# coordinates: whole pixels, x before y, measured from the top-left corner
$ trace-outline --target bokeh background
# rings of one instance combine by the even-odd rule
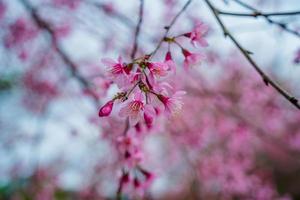
[[[138,18],[139,0],[113,0],[109,1],[77,0],[0,0],[0,191],[0,199],[114,199],[121,167],[114,143],[123,122],[115,111],[110,119],[98,119],[98,109],[118,91],[117,86],[109,84],[105,78],[105,68],[100,59],[109,57],[115,59],[120,55],[129,62],[134,33]],[[145,153],[144,165],[155,174],[155,180],[142,196],[133,189],[128,189],[125,199],[300,199],[300,112],[271,88],[267,87],[230,40],[224,38],[220,28],[204,1],[194,0],[178,20],[169,34],[174,35],[190,30],[199,19],[209,25],[210,30],[207,36],[209,47],[199,50],[207,56],[206,60],[188,72],[182,70],[182,55],[176,46],[172,47],[173,56],[178,68],[177,73],[171,81],[174,86],[187,91],[182,112],[176,118],[156,120],[156,127],[146,136],[143,146]],[[299,36],[287,32],[263,18],[222,16],[224,23],[242,45],[253,53],[252,57],[264,71],[296,97],[300,97],[299,83],[300,67],[295,60],[300,47]],[[164,28],[186,2],[182,0],[145,0],[144,18],[140,30],[138,56],[153,50],[164,33]],[[246,2],[262,11],[269,12],[292,11],[300,10],[299,0],[252,0]],[[271,17],[275,21],[286,24],[291,30],[300,31],[299,15]],[[251,12],[232,1],[214,0],[214,5],[222,10],[236,12]],[[164,44],[154,59],[159,60],[163,59],[167,48]],[[183,39],[181,43],[192,50],[190,43]]]

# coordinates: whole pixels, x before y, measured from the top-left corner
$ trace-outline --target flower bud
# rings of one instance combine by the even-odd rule
[[[173,60],[171,54],[171,52],[169,50],[166,54],[165,59],[165,61]]]
[[[153,117],[145,113],[144,112],[144,117],[145,123],[148,129],[150,129],[152,126],[153,121]]]
[[[115,101],[112,100],[108,101],[105,105],[100,108],[99,112],[98,116],[99,114],[99,117],[104,117],[110,115],[111,112],[113,107],[114,102]]]
[[[135,188],[137,188],[141,187],[141,183],[137,177],[136,178],[135,176],[134,181],[133,183]]]

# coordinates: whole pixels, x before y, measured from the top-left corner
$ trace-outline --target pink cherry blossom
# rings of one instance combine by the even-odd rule
[[[120,117],[129,117],[129,121],[132,126],[136,125],[140,120],[142,118],[142,114],[144,109],[143,97],[141,92],[136,92],[134,98],[134,99],[121,109],[119,113]]]
[[[198,45],[204,47],[208,46],[208,44],[204,37],[205,37],[208,31],[208,26],[202,22],[198,22],[195,26],[191,33],[190,32],[183,35],[191,39],[191,43],[195,46]]]
[[[114,61],[110,59],[102,59],[102,63],[106,65],[108,68],[107,73],[108,71],[108,78],[117,84],[119,88],[129,87],[127,86],[130,84],[129,79],[129,74],[130,72],[127,67],[125,63],[122,62],[122,58],[120,57],[119,57],[117,62]]]
[[[166,76],[169,70],[169,66],[166,64],[162,62],[150,62],[152,63],[148,63],[147,67],[148,67],[151,76],[161,77]]]
[[[174,62],[170,51],[169,50],[166,54],[164,63],[167,65],[168,65],[170,71],[171,71],[175,73],[176,73],[176,66],[175,62]]]
[[[206,57],[201,53],[192,53],[185,49],[182,49],[182,52],[185,58],[183,63],[184,69],[188,70],[190,67],[198,64]]]
[[[173,94],[173,95],[169,97],[162,95],[158,95],[159,100],[162,102],[165,108],[165,110],[168,115],[172,115],[177,114],[181,111],[183,105],[183,101],[182,100],[184,94],[185,96],[186,92],[184,91],[178,91]]]
[[[150,72],[149,76],[148,77],[149,82],[150,80],[151,87],[156,83],[159,78],[167,76],[169,70],[169,66],[166,64],[162,62],[150,62],[152,63],[147,63],[147,66]]]

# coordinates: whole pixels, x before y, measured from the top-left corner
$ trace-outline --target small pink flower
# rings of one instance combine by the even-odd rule
[[[135,126],[142,118],[144,116],[145,121],[146,125],[148,122],[148,125],[152,124],[153,118],[155,114],[155,110],[154,110],[153,106],[149,105],[150,104],[144,105],[143,100],[143,94],[140,92],[136,92],[134,98],[134,100],[130,102],[124,107],[120,110],[120,114],[119,112],[120,117],[129,117],[129,121],[131,126]]]
[[[155,108],[154,110],[153,106],[149,105],[146,105],[144,111],[144,117],[145,123],[148,129],[152,128],[153,120],[154,122],[154,116],[156,115]]]
[[[158,77],[162,77],[167,75],[169,69],[168,65],[164,64],[166,63],[158,62],[150,62],[152,63],[148,63],[148,68],[150,71],[150,73]]]
[[[167,76],[169,70],[169,66],[166,64],[162,62],[151,62],[153,63],[148,63],[147,66],[150,72],[149,79],[152,86],[156,81],[155,81],[156,79],[154,78],[158,78],[162,77]]]
[[[109,100],[111,101],[108,101],[105,105],[100,108],[99,113],[98,112],[99,117],[104,117],[109,116],[113,108],[114,101],[113,100]]]
[[[102,59],[102,63],[108,66],[108,78],[117,84],[119,88],[123,88],[128,86],[129,84],[130,86],[129,75],[130,71],[127,67],[125,63],[122,62],[122,58],[120,57],[119,57],[117,62],[114,61],[110,59]]]
[[[192,31],[193,32],[191,32],[184,34],[184,36],[189,37],[193,46],[196,46],[197,44],[203,47],[209,46],[208,45],[208,44],[204,37],[205,37],[208,31],[208,26],[202,22],[198,22]]]
[[[137,92],[136,94],[135,92],[134,100],[130,102],[124,107],[120,110],[120,114],[119,112],[120,117],[129,117],[129,119],[130,125],[134,126],[135,125],[139,122],[142,116],[142,113],[144,109],[144,104],[142,100],[143,100],[142,94],[141,92]]]
[[[177,91],[170,97],[169,97],[162,95],[158,95],[159,100],[162,102],[168,115],[171,115],[179,113],[181,110],[183,105],[182,98],[186,93],[185,91]]]
[[[188,70],[189,67],[199,64],[205,57],[202,53],[192,53],[185,49],[182,49],[182,52],[185,57],[184,64],[184,69]]]
[[[176,67],[175,63],[172,58],[171,53],[169,50],[166,54],[164,63],[169,67],[169,70],[174,72],[175,74],[176,72]]]

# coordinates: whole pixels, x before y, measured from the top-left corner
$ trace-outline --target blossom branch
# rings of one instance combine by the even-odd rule
[[[250,5],[243,2],[239,0],[232,0],[241,6],[249,10],[253,11],[252,15],[248,15],[254,17],[261,16],[268,22],[268,23],[277,25],[278,26],[287,32],[292,34],[300,38],[300,32],[288,28],[286,23],[279,22],[274,20],[270,18],[271,16],[290,15],[296,15],[300,14],[300,11],[290,12],[276,13],[265,13],[261,12],[255,8]],[[219,12],[219,14],[224,14],[224,12],[221,12],[216,9],[217,12]],[[242,16],[240,15],[234,15],[237,16]],[[243,15],[246,16],[248,16],[247,15]]]
[[[131,54],[131,58],[134,59],[137,51],[138,49],[138,39],[140,31],[141,25],[142,25],[144,8],[144,0],[140,0],[139,14],[139,18],[138,23],[136,27],[134,38],[134,43],[133,48]]]
[[[83,77],[80,73],[79,73],[77,64],[71,60],[62,49],[59,44],[55,35],[55,32],[50,24],[39,16],[36,9],[31,6],[26,0],[20,0],[24,7],[29,11],[32,18],[37,26],[41,29],[46,31],[50,36],[53,45],[55,50],[61,58],[65,64],[69,67],[71,74],[74,78],[76,78],[83,88],[89,90],[87,91],[91,91],[91,87],[90,82]],[[93,99],[96,105],[98,104],[98,97],[92,92],[88,92],[88,93]]]
[[[143,19],[144,0],[140,0],[139,14],[139,18],[138,23],[136,27],[134,38],[134,42],[132,51],[130,56],[132,60],[133,58],[134,60],[137,51],[138,49],[138,38]],[[124,183],[124,177],[128,177],[128,175],[124,168],[123,168],[122,172],[122,176],[119,181],[118,190],[117,188],[116,196],[117,200],[121,200],[122,198],[122,191]],[[128,116],[125,123],[125,127],[123,131],[123,135],[127,135],[127,131],[129,130],[129,118]],[[137,82],[129,91],[126,95],[126,97],[127,99],[130,94],[135,88],[138,85],[139,81],[137,81]]]
[[[251,53],[247,50],[242,47],[241,45],[235,38],[228,30],[220,18],[218,10],[213,6],[209,0],[204,0],[212,12],[223,31],[225,37],[227,37],[228,36],[235,45],[249,62],[252,66],[262,78],[264,82],[267,86],[270,85],[280,94],[285,98],[292,104],[300,110],[300,106],[298,101],[295,97],[291,95],[276,82],[271,79],[256,63],[250,56]]]
[[[176,22],[177,20],[180,16],[187,8],[192,1],[193,0],[188,0],[184,5],[181,10],[177,13],[168,26],[165,26],[165,30],[166,30],[162,38],[159,42],[155,49],[154,50],[154,51],[149,54],[151,57],[154,56],[164,41],[166,37],[167,37],[170,30]]]

